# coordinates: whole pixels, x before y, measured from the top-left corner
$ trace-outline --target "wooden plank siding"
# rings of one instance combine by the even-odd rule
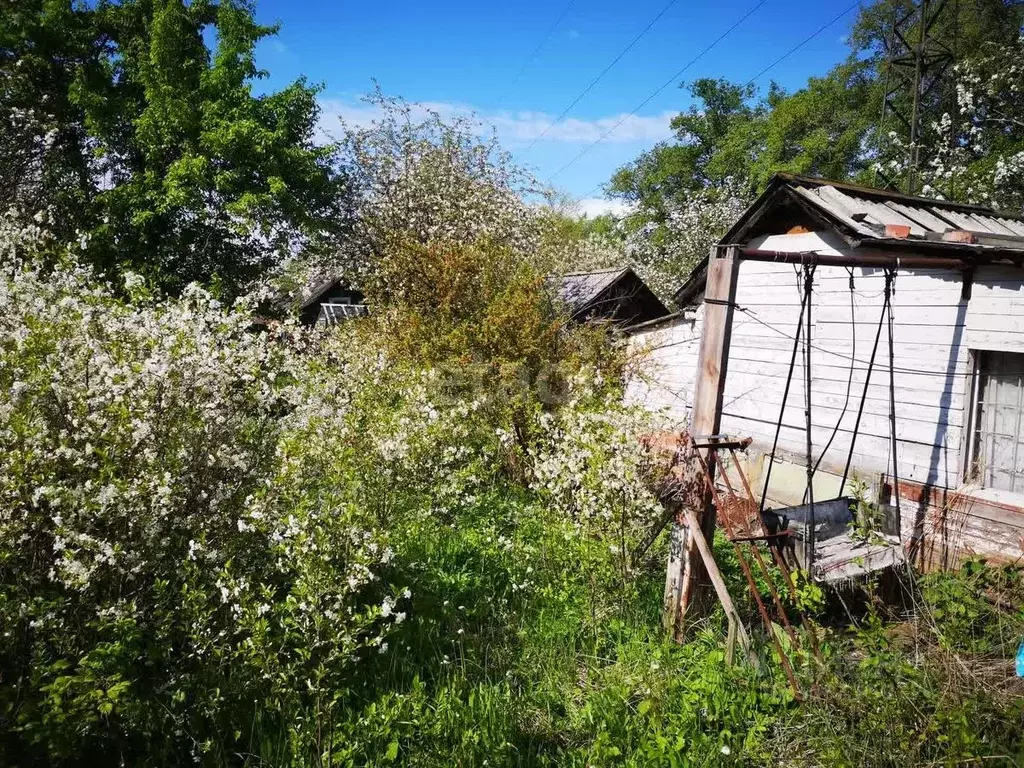
[[[1024,270],[1007,267],[978,267],[967,295],[960,272],[930,269],[900,270],[894,281],[893,312],[897,454],[905,541],[931,557],[937,551],[1014,558],[1024,553],[1024,497],[1003,498],[996,506],[982,493],[964,486],[964,452],[972,392],[973,349],[1024,352]],[[753,487],[757,488],[778,424],[802,296],[801,277],[793,265],[741,261],[719,431],[754,438],[747,461]],[[854,268],[854,309],[851,323],[850,276],[846,268],[818,266],[812,296],[811,404],[814,457],[832,440],[815,485],[815,499],[835,496],[849,449],[883,303],[884,272],[871,268]],[[686,320],[635,335],[630,344],[644,362],[645,383],[629,382],[626,398],[663,411],[668,429],[681,429],[688,423],[704,312],[700,305]],[[888,337],[883,326],[853,453],[852,471],[880,494],[891,488]],[[779,504],[799,503],[806,489],[802,465],[805,447],[803,348],[801,344],[782,421],[777,464],[792,466],[792,472],[773,470],[769,498]],[[950,497],[962,507],[956,525],[947,524]]]
[[[633,334],[630,339],[630,356],[631,362],[626,389],[627,402],[642,404],[652,411],[663,414],[666,430],[680,430],[689,422],[702,328],[702,324],[693,314],[683,317],[678,317]]]

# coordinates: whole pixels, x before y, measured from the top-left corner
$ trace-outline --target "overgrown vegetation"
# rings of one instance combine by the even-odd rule
[[[790,648],[804,699],[795,699],[762,632],[753,630],[759,666],[725,663],[724,618],[714,614],[677,646],[660,629],[665,541],[646,546],[663,509],[656,495],[665,468],[644,438],[658,426],[657,415],[622,405],[624,364],[616,336],[568,324],[544,283],[552,268],[623,255],[608,232],[523,203],[534,182],[471,125],[412,119],[405,104],[377,97],[383,119],[340,138],[347,173],[324,209],[344,210],[334,248],[296,235],[286,255],[259,234],[314,221],[277,219],[260,189],[283,191],[261,172],[233,204],[229,189],[179,177],[176,168],[208,168],[196,147],[220,133],[190,123],[174,140],[110,154],[120,165],[112,187],[73,164],[83,133],[55,143],[23,105],[36,87],[87,96],[90,88],[70,89],[66,62],[123,67],[123,77],[88,82],[121,94],[143,119],[133,123],[108,100],[116,125],[92,126],[98,103],[69,101],[70,126],[130,143],[181,83],[149,92],[131,83],[167,77],[181,51],[191,51],[186,72],[211,86],[229,84],[227,101],[252,117],[278,103],[276,96],[250,101],[251,45],[262,34],[244,3],[107,3],[73,7],[28,1],[0,35],[2,106],[23,121],[3,123],[26,184],[6,187],[0,237],[0,765],[431,766],[949,765],[1022,760],[1024,696],[1009,664],[1024,627],[1024,572],[973,564],[959,573],[907,578],[907,608],[888,609],[867,590],[859,615],[831,615],[813,587],[801,594],[817,612],[823,660]],[[375,311],[338,327],[311,330],[261,315],[279,294],[341,268],[365,289]],[[317,195],[339,180],[318,147],[309,146],[311,92],[298,85],[266,148],[275,158],[298,157]],[[66,193],[83,201],[81,214],[100,229],[108,202],[123,204],[114,244],[63,215]],[[200,231],[222,241],[224,261],[197,262],[188,243]],[[727,547],[719,557],[749,626],[757,622]],[[236,182],[244,176],[227,144],[215,140],[214,165]],[[116,47],[127,39],[152,55],[124,58],[89,47],[99,38]],[[215,23],[221,46],[238,46],[210,62],[199,29]],[[714,235],[700,216],[688,219],[694,243]],[[88,26],[120,20],[119,37],[106,37]],[[67,41],[53,40],[54,24],[75,21]],[[28,60],[42,81],[21,80],[19,60]],[[223,115],[215,98],[201,117],[178,115],[184,121]],[[716,220],[733,204],[707,198]]]

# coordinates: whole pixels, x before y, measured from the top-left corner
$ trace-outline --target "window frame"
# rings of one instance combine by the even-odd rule
[[[1010,494],[1024,498],[1024,487],[1009,489],[997,487],[986,483],[986,473],[977,469],[976,462],[978,457],[981,437],[979,430],[981,407],[983,365],[986,355],[997,354],[1018,356],[1021,360],[1021,370],[1024,370],[1024,353],[1015,349],[983,348],[970,348],[969,353],[968,381],[964,393],[968,397],[965,427],[962,439],[963,456],[961,477],[964,483],[976,483],[981,490],[1001,494]],[[1018,425],[1024,425],[1024,380],[1021,384],[1021,393],[1018,397]],[[1015,457],[1022,441],[1018,440],[1015,446]]]

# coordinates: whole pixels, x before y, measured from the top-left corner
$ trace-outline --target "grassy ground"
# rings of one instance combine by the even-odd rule
[[[419,604],[395,647],[354,692],[334,749],[335,765],[449,765],[820,765],[824,766],[1014,764],[1024,750],[1024,686],[1013,676],[1011,660],[1024,633],[1024,583],[1020,571],[972,565],[958,573],[907,580],[909,609],[891,612],[864,593],[865,611],[851,624],[823,614],[818,630],[824,661],[793,651],[804,699],[796,702],[762,633],[754,632],[762,660],[759,670],[725,664],[722,617],[713,615],[680,646],[666,641],[659,627],[662,575],[657,557],[629,584],[616,583],[601,570],[600,559],[562,541],[538,511],[518,500],[491,500],[458,526],[432,522],[413,536],[403,557],[420,564]],[[535,564],[525,589],[508,590],[507,579],[527,559]],[[742,585],[732,572],[735,594]]]

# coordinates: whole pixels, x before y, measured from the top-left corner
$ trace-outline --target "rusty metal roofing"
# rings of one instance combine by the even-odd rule
[[[300,304],[300,309],[306,309],[321,303],[324,296],[335,290],[347,287],[346,283],[340,276],[332,276],[308,289],[305,297]]]
[[[877,239],[902,239],[887,233],[888,226],[909,227],[909,239],[940,240],[949,233],[959,231],[975,235],[975,242],[950,243],[954,245],[976,245],[1024,250],[1024,221],[1021,217],[982,206],[962,204],[905,195],[851,185],[799,177],[788,177],[789,187],[798,196],[838,220],[851,231],[864,238]]]
[[[1021,265],[1024,260],[1024,216],[983,206],[906,195],[898,192],[780,172],[773,177],[766,188],[721,238],[719,245],[744,245],[756,234],[784,234],[771,228],[779,223],[772,220],[773,212],[797,205],[821,224],[831,227],[853,248],[865,246],[901,253],[917,251],[970,260],[987,260]],[[703,290],[708,260],[705,256],[696,266],[674,296],[676,304],[686,307]]]

